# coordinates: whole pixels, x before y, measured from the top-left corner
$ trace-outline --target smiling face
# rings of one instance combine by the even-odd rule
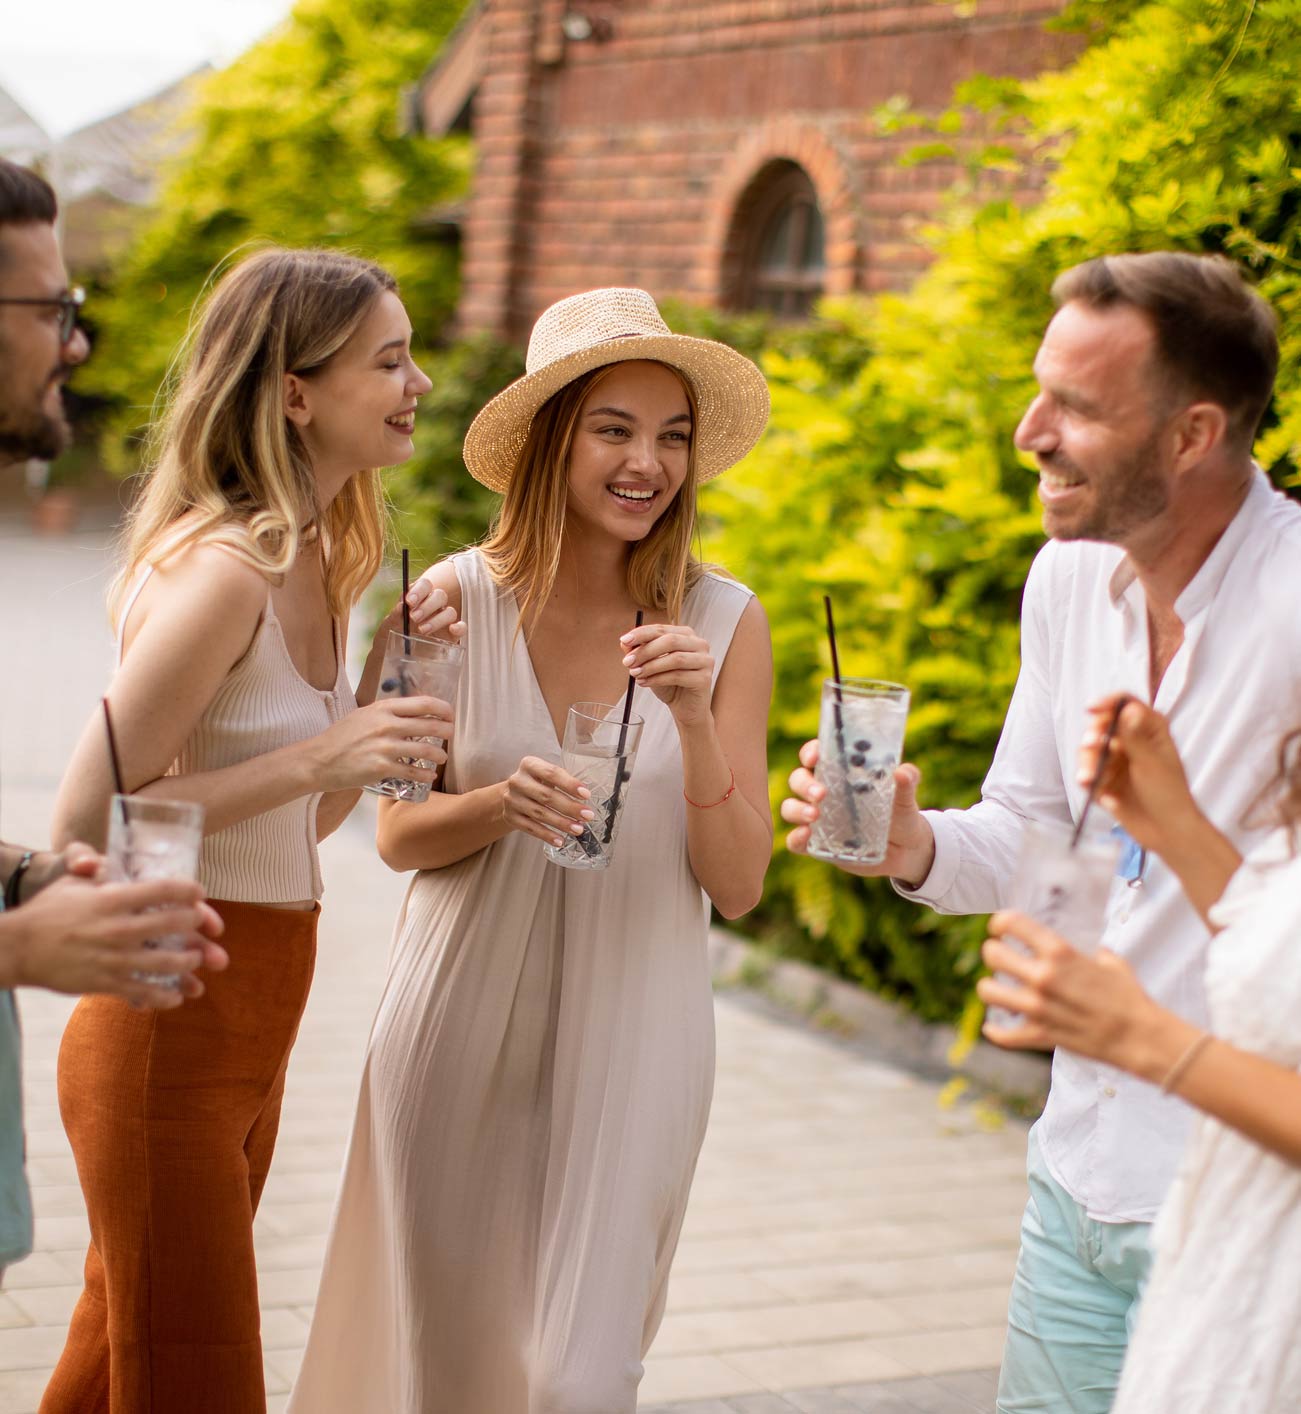
[[[410,356],[411,325],[399,297],[390,291],[379,293],[351,337],[322,369],[306,374],[286,374],[286,415],[295,423],[327,498],[357,471],[400,464],[411,456],[417,399],[433,386]]]
[[[57,305],[0,305],[0,463],[31,458],[52,459],[66,447],[71,437],[62,401],[62,385],[88,354],[87,338],[78,327],[67,345],[60,345]],[[25,299],[56,298],[67,292],[67,278],[53,226],[34,223],[0,226],[0,296]]]
[[[578,413],[569,454],[567,512],[569,519],[630,543],[643,539],[672,504],[687,476],[693,431],[691,405],[680,377],[668,367],[645,360],[617,364],[589,390]]]
[[[1157,365],[1154,333],[1146,318],[1131,306],[1119,305],[1098,311],[1072,301],[1064,305],[1049,324],[1034,364],[1040,390],[1024,415],[1015,435],[1016,447],[1034,455],[1040,474],[1039,489],[1045,532],[1058,540],[1088,539],[1126,545],[1167,511],[1172,489],[1168,429],[1171,415],[1170,394]]]

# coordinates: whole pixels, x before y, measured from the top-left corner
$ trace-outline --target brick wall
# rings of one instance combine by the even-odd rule
[[[900,168],[897,158],[919,139],[878,134],[870,114],[876,106],[901,93],[922,109],[942,109],[960,79],[979,72],[1028,74],[1061,64],[1079,41],[1042,29],[1062,0],[977,0],[970,15],[936,0],[672,0],[487,0],[490,63],[473,105],[478,164],[466,225],[462,326],[519,334],[550,301],[597,284],[637,284],[655,293],[718,303],[726,298],[737,208],[758,171],[774,158],[797,161],[814,181],[825,222],[828,291],[875,290],[905,285],[926,261],[914,233],[938,208],[961,171],[952,163]],[[608,40],[566,41],[559,27],[567,8],[610,26]]]

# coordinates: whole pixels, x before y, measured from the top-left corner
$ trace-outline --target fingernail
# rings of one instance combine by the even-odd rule
[[[579,823],[575,823],[569,827],[571,833],[578,835],[582,835],[586,829],[585,825]]]
[[[622,635],[621,634],[619,641],[622,643],[627,643],[633,636],[631,631]]]
[[[805,808],[804,813],[805,820],[811,822],[817,817],[817,810],[810,806]]]
[[[630,653],[622,659],[623,665],[628,666],[632,664],[635,660],[635,654]]]
[[[564,839],[560,836],[555,836],[552,840],[552,845],[558,848],[564,846]]]
[[[591,795],[590,789],[584,786],[580,786],[578,789],[577,794],[581,799],[589,799]]]
[[[629,675],[635,678],[640,675],[642,671],[641,667],[634,667],[629,669]]]
[[[584,809],[580,811],[580,817],[588,821],[595,819],[595,812],[590,809]]]

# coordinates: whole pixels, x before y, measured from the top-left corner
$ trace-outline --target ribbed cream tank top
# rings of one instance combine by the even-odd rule
[[[229,672],[167,774],[195,774],[230,766],[315,736],[358,706],[347,676],[339,623],[334,624],[336,675],[333,689],[317,690],[300,675],[291,659],[269,590],[266,606],[249,649]],[[200,853],[199,878],[210,898],[253,903],[282,903],[321,898],[323,888],[316,843],[316,813],[321,794],[316,792],[206,836]],[[131,592],[118,623],[123,626],[151,571],[147,568]],[[119,636],[118,661],[123,647]]]

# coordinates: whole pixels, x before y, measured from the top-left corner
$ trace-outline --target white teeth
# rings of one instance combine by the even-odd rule
[[[1071,478],[1040,468],[1040,477],[1051,489],[1064,490],[1082,484],[1081,480]]]
[[[655,494],[653,490],[636,491],[614,487],[610,487],[609,490],[619,498],[635,501],[649,501]]]
[[[386,423],[400,430],[411,430],[414,425],[414,414],[407,414],[396,417],[385,418]]]

